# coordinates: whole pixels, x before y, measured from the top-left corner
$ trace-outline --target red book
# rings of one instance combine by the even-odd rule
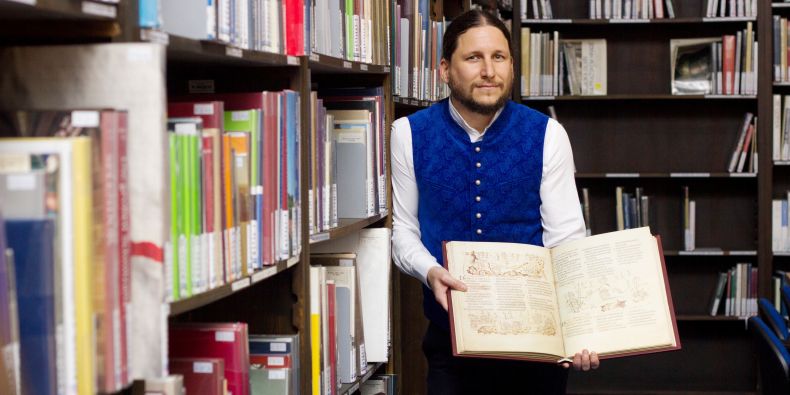
[[[736,39],[734,35],[725,35],[722,39],[722,92],[727,95],[734,94],[735,72],[735,47]]]
[[[292,361],[290,355],[278,354],[263,354],[259,355],[250,355],[250,363],[260,365],[264,368],[268,369],[287,368],[292,368]]]
[[[248,337],[248,332],[246,323],[207,323],[205,324],[177,324],[170,327],[169,336],[169,355],[173,358],[220,358],[224,360],[224,376],[227,381],[229,391],[234,395],[250,395]]]
[[[285,39],[286,41],[286,54],[293,56],[304,56],[304,0],[285,0],[283,9],[286,29]]]
[[[171,374],[179,374],[183,376],[183,382],[187,394],[192,395],[224,395],[224,375],[225,367],[224,360],[219,358],[177,358],[169,360],[169,370]]]

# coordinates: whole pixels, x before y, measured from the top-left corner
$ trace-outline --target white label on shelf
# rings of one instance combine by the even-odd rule
[[[733,178],[751,178],[756,177],[756,173],[730,173],[730,177]]]
[[[678,255],[701,256],[720,256],[724,255],[724,252],[720,250],[711,251],[701,250],[690,250],[688,251],[684,250],[680,250],[679,252],[678,250]]]
[[[652,21],[649,19],[610,19],[609,18],[608,23],[615,24],[628,24],[635,23],[633,24],[640,23],[649,23]]]
[[[414,106],[419,106],[419,101],[417,100],[410,100],[410,101],[409,105],[410,104]]]
[[[215,332],[215,341],[218,342],[234,342],[235,340],[235,333],[231,331],[219,331]]]
[[[226,46],[226,55],[228,56],[240,58],[243,56],[243,52],[241,48],[234,47],[230,46]]]
[[[338,266],[346,267],[350,267],[354,265],[354,260],[352,259],[339,259],[338,262]]]
[[[572,19],[523,19],[521,24],[568,24],[572,23]]]
[[[605,176],[607,178],[639,178],[641,174],[637,173],[606,173]]]
[[[36,183],[36,178],[34,174],[9,174],[6,183],[7,183],[6,188],[10,191],[30,191],[35,189]]]
[[[212,363],[208,362],[194,362],[193,365],[193,373],[209,374],[213,373],[213,367]]]
[[[368,71],[368,65],[366,64],[360,64],[360,69],[364,71]]]
[[[193,112],[197,115],[213,115],[214,113],[214,107],[212,104],[206,103],[202,103],[198,104],[195,104],[194,107]]]
[[[265,279],[272,276],[277,273],[277,266],[273,266],[266,269],[259,271],[256,272],[252,274],[251,281],[252,283],[256,283]]]
[[[142,29],[140,33],[140,37],[142,41],[144,41],[156,44],[167,45],[169,44],[169,35],[165,32],[159,30],[151,29]]]
[[[231,290],[234,292],[238,291],[247,287],[250,285],[250,278],[243,278],[243,279],[233,282],[231,286]]]
[[[270,344],[271,351],[276,352],[285,352],[287,351],[287,347],[286,343],[280,342],[274,342]]]
[[[175,125],[175,131],[177,134],[192,135],[196,135],[197,133],[197,128],[195,123],[179,123]]]
[[[321,232],[323,233],[318,233],[310,236],[310,239],[311,243],[315,243],[327,240],[329,240],[330,236],[331,235],[327,232]]]
[[[298,57],[292,56],[287,56],[287,64],[290,65],[298,66],[300,64],[299,59]]]
[[[348,61],[343,61],[343,67],[348,69],[352,68],[352,63]]]
[[[72,126],[77,127],[94,128],[99,126],[100,122],[100,113],[97,111],[71,111],[71,120]]]
[[[299,258],[300,257],[296,256],[288,259],[286,263],[286,267],[290,268],[291,267],[299,262]]]
[[[273,367],[280,367],[285,365],[285,359],[282,357],[277,357],[271,356],[269,357],[268,358],[268,364]]]
[[[232,120],[235,122],[248,121],[251,114],[247,111],[232,111],[231,114]]]
[[[5,173],[17,173],[28,172],[32,169],[30,157],[26,154],[4,153],[0,158],[0,169]]]
[[[91,1],[82,1],[82,13],[105,17],[111,18],[115,18],[117,13],[116,5],[107,4],[103,4],[95,3]]]
[[[708,178],[710,177],[710,173],[704,172],[679,172],[675,173],[670,173],[670,177],[677,178]]]
[[[314,54],[310,54],[309,59],[309,60],[317,62],[321,61],[320,60],[320,56],[318,54],[312,53]]]
[[[730,252],[729,250],[729,255],[736,256],[752,256],[757,255],[757,251],[753,250],[731,250]]]
[[[215,93],[215,84],[214,80],[189,80],[188,85],[189,93]]]
[[[285,380],[286,378],[286,370],[284,369],[274,369],[272,370],[268,370],[268,376],[269,380]]]
[[[384,68],[384,72],[387,73],[391,72],[390,71],[390,67],[389,66],[385,66]]]

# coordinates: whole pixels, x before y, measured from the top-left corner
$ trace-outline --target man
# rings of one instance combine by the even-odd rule
[[[428,386],[429,394],[510,393],[561,394],[565,392],[568,365],[453,357],[450,342],[447,302],[447,289],[466,291],[466,285],[454,278],[441,265],[441,241],[458,240],[516,242],[551,247],[565,241],[585,237],[585,228],[575,185],[572,153],[567,134],[560,124],[538,112],[509,100],[513,83],[513,64],[509,32],[500,20],[485,12],[469,11],[454,19],[444,35],[441,77],[451,90],[450,98],[394,123],[391,141],[392,175],[394,202],[393,253],[395,262],[401,270],[424,283],[424,310],[430,324],[423,341],[423,350],[429,363]],[[574,356],[573,365],[576,370],[589,370],[599,367],[598,355],[582,350]]]

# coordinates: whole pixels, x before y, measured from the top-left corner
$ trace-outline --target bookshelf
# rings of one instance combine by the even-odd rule
[[[65,71],[50,62],[46,68],[13,69],[6,61],[0,62],[0,73],[6,81],[18,82],[17,88],[26,87],[28,94],[21,97],[4,86],[5,95],[0,108],[42,108],[53,109],[90,108],[123,108],[133,113],[129,132],[131,169],[144,162],[146,170],[160,174],[146,183],[132,177],[130,185],[144,189],[156,183],[160,184],[156,191],[146,194],[145,215],[135,207],[132,214],[132,238],[151,240],[160,252],[168,239],[169,195],[162,178],[166,172],[166,117],[167,100],[196,93],[227,93],[290,89],[300,94],[298,137],[303,143],[310,139],[310,120],[314,117],[310,105],[310,92],[329,87],[382,87],[384,92],[382,107],[385,140],[392,120],[392,97],[390,93],[390,66],[384,61],[373,63],[343,59],[317,53],[295,56],[243,48],[237,45],[213,40],[201,40],[168,33],[162,28],[141,28],[138,24],[140,0],[123,0],[118,4],[87,0],[0,0],[0,41],[4,55],[26,57],[28,53],[5,48],[29,44],[46,44],[50,46],[33,50],[38,61],[55,56],[77,65]],[[300,393],[312,393],[311,373],[309,285],[310,247],[342,238],[369,227],[391,227],[391,218],[385,213],[363,218],[339,218],[339,226],[310,235],[308,227],[308,174],[310,155],[307,144],[299,144],[300,168],[301,221],[296,224],[301,236],[301,253],[206,291],[158,305],[156,327],[159,334],[167,334],[167,324],[194,322],[247,322],[251,333],[299,334],[300,340],[301,376],[298,380]],[[394,370],[390,363],[369,364],[367,373],[355,382],[341,387],[339,393],[352,394],[373,374]],[[159,349],[141,352],[143,363],[152,367],[141,373],[148,377],[160,377],[163,370]],[[151,289],[164,290],[164,274],[154,269]],[[32,76],[40,71],[51,77],[39,85]],[[144,216],[155,229],[144,229],[136,220]],[[43,30],[13,29],[20,26],[47,27]],[[167,339],[157,335],[153,340],[165,345]],[[386,204],[390,207],[389,188],[385,186]],[[82,94],[75,100],[72,93],[79,90]],[[149,154],[136,156],[147,148]],[[59,44],[78,44],[75,48]],[[145,321],[137,315],[132,320]],[[86,80],[89,87],[81,91]],[[141,350],[145,345],[134,343]]]

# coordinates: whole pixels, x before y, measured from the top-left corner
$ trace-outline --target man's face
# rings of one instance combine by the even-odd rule
[[[446,59],[441,60],[442,77],[451,90],[451,96],[454,103],[458,103],[471,111],[486,115],[493,114],[506,103],[511,93],[513,78],[513,64],[506,38],[500,30],[493,26],[480,26],[468,30],[459,36],[456,49],[448,63]]]

